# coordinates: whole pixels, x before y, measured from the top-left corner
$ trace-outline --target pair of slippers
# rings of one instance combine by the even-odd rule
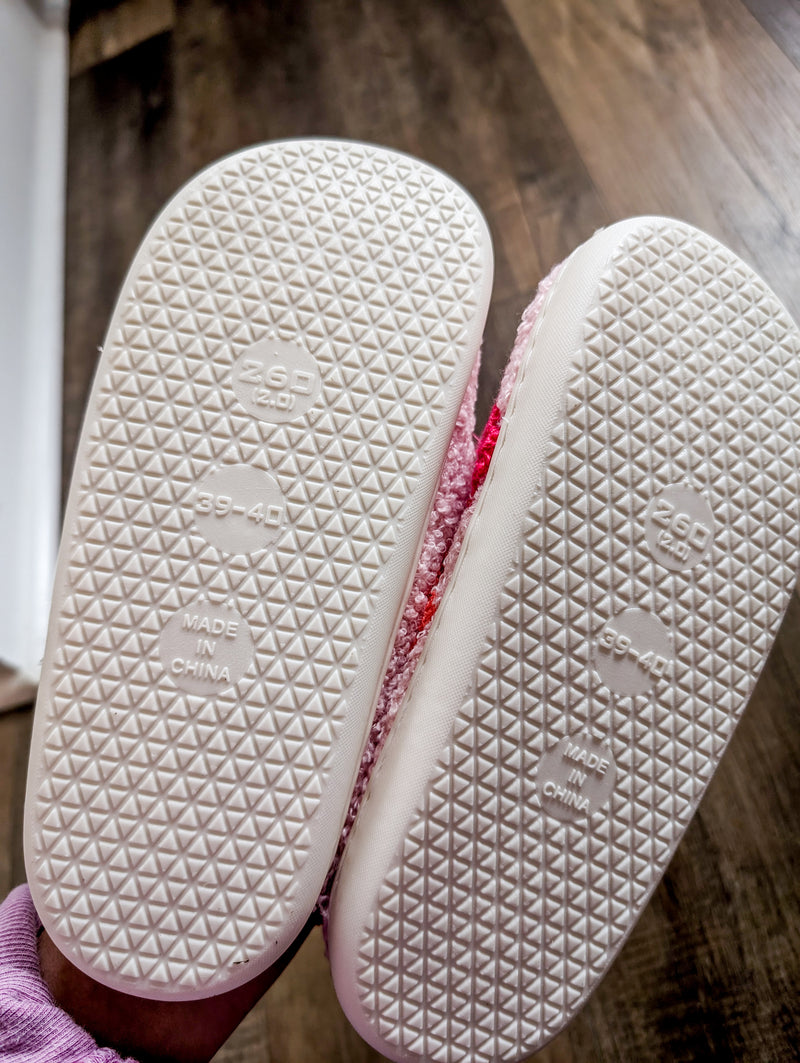
[[[796,581],[800,484],[800,335],[773,293],[735,255],[701,232],[677,221],[643,217],[602,229],[547,278],[526,316],[476,459],[472,437],[478,351],[493,278],[490,235],[475,203],[445,175],[391,150],[312,139],[259,146],[218,162],[175,196],[148,233],[127,276],[108,333],[84,425],[65,522],[33,738],[24,834],[30,887],[42,921],[63,954],[100,982],[146,998],[185,1000],[227,991],[274,963],[300,932],[322,893],[333,976],[341,1003],[360,1035],[393,1060],[514,1061],[542,1047],[582,1005],[617,953],[664,871],[746,705]]]

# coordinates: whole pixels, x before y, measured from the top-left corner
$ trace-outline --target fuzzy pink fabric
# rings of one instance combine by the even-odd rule
[[[460,553],[461,547],[481,490],[486,477],[523,357],[527,350],[532,332],[545,301],[564,264],[559,264],[540,282],[534,299],[523,313],[516,335],[515,342],[505,368],[497,396],[478,444],[472,476],[470,498],[463,511],[444,564],[440,578],[432,596],[438,604],[448,583]]]
[[[540,282],[534,299],[524,311],[516,334],[515,342],[507,362],[496,399],[479,442],[472,481],[472,492],[474,501],[485,479],[514,385],[534,327],[545,301],[562,268],[562,263],[553,268],[549,274]]]
[[[39,964],[37,942],[40,925],[27,884],[14,889],[0,906],[0,1060],[18,1063],[121,1063],[121,1057],[111,1049],[99,1047],[90,1035],[57,1006],[43,980]]]
[[[425,644],[429,628],[456,563],[470,517],[485,479],[514,384],[536,320],[561,268],[557,265],[540,284],[534,299],[524,312],[516,336],[515,343],[505,369],[496,401],[476,449],[472,434],[475,424],[474,406],[477,392],[477,363],[463,402],[445,463],[412,589],[403,614],[337,851],[318,905],[326,938],[330,891],[347,841],[373,769],[392,726]]]

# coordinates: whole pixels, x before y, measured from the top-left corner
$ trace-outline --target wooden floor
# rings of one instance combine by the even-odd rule
[[[444,168],[470,189],[487,215],[497,249],[494,300],[486,337],[478,418],[485,418],[520,314],[542,274],[604,223],[640,212],[673,214],[705,228],[752,262],[800,319],[800,7],[774,0],[447,0],[124,0],[74,0],[69,120],[64,467],[68,476],[83,405],[110,309],[132,254],[158,208],[194,171],[235,148],[273,138],[321,133],[369,140],[403,149]],[[776,1063],[800,1058],[800,607],[796,595],[755,697],[705,800],[659,888],[607,978],[573,1024],[537,1058],[550,1063],[761,1060]],[[365,1063],[379,1058],[350,1031],[336,1003],[318,932],[217,1057],[227,1063]],[[21,827],[29,710],[0,717],[0,891],[22,880]]]

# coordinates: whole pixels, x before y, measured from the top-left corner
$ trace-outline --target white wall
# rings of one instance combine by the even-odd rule
[[[66,0],[0,0],[0,659],[35,678],[43,650],[58,530],[62,338],[64,197],[67,66]]]

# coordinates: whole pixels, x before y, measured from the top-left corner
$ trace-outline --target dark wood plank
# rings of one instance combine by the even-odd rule
[[[744,0],[744,4],[796,67],[800,69],[800,8],[794,3],[788,3],[784,0]]]
[[[125,52],[145,41],[172,28],[175,17],[174,0],[126,0],[122,4],[110,3],[106,0],[92,0],[88,3],[84,1],[70,5],[71,46],[70,51],[70,74],[73,76]]]
[[[27,707],[0,715],[0,898],[15,886],[25,881],[22,834],[24,800],[32,718],[32,709]]]
[[[668,5],[618,1],[600,5],[588,0],[560,4],[504,0],[613,219],[654,212],[679,217],[710,232],[746,258],[768,280],[793,314],[800,318],[800,224],[798,174],[800,157],[800,80],[792,63],[738,0],[676,0]]]

